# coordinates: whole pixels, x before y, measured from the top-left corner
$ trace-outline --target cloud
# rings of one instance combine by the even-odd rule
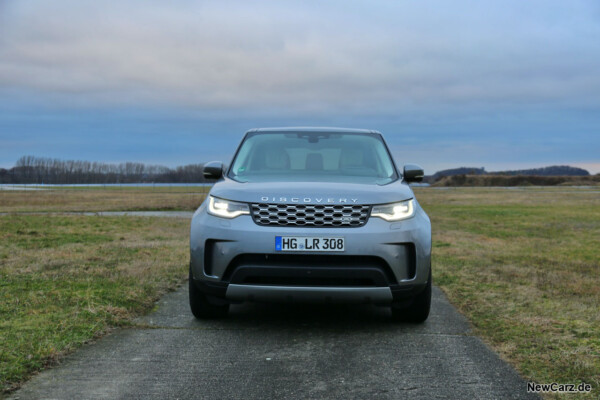
[[[381,129],[399,159],[423,164],[429,171],[466,164],[507,170],[514,166],[583,162],[597,169],[600,122],[600,46],[600,10],[597,0],[545,0],[488,2],[425,0],[325,1],[178,1],[137,0],[121,2],[79,0],[41,1],[0,1],[0,165],[11,165],[22,154],[110,161],[130,160],[176,165],[216,158],[227,159],[245,130],[252,127],[286,125],[327,125]]]
[[[299,113],[356,112],[375,115],[409,112],[425,108],[510,107],[541,104],[599,105],[600,76],[596,73],[600,58],[597,42],[600,26],[587,12],[590,3],[549,1],[487,3],[481,4],[465,0],[449,3],[440,1],[408,2],[377,1],[291,2],[262,1],[180,2],[137,1],[122,3],[100,1],[12,2],[2,11],[5,15],[0,33],[0,89],[32,93],[45,103],[85,106],[163,106],[210,110],[238,110],[242,112]]]

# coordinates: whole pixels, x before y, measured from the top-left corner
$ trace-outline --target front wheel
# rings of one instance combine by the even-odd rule
[[[427,284],[423,291],[414,297],[408,307],[404,307],[392,304],[391,308],[393,320],[401,322],[422,323],[428,318],[430,311],[432,288],[432,284],[431,267],[430,270]]]
[[[210,303],[205,294],[198,289],[195,284],[193,278],[192,273],[190,268],[189,277],[189,301],[192,314],[198,319],[209,319],[218,318],[226,316],[229,310],[229,304],[221,305],[214,305]]]

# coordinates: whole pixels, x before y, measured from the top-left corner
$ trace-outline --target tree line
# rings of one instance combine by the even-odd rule
[[[443,170],[439,171],[432,175],[425,177],[424,181],[428,183],[434,183],[439,181],[446,177],[459,176],[491,175],[504,176],[572,176],[583,177],[590,176],[589,171],[581,168],[562,165],[556,165],[539,168],[516,170],[511,170],[491,172],[487,172],[484,167],[480,168],[464,167]],[[451,179],[447,182],[459,182],[459,181]]]
[[[104,184],[125,183],[198,183],[207,182],[202,173],[203,164],[191,164],[174,168],[158,165],[148,165],[143,163],[129,162],[115,164],[77,160],[64,160],[27,155],[19,158],[14,167],[9,169],[0,168],[0,183],[9,184]]]

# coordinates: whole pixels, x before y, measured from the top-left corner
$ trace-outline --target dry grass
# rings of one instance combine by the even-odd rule
[[[71,212],[86,211],[136,211],[159,210],[195,210],[203,201],[208,189],[204,187],[165,187],[153,188],[118,187],[108,189],[92,188],[80,189],[64,188],[22,191],[16,190],[0,190],[0,212],[26,212],[67,211]]]
[[[567,188],[545,189],[520,189],[467,188],[443,190],[430,188],[417,190],[417,197],[432,219],[434,247],[433,252],[434,280],[448,295],[450,299],[472,322],[477,333],[483,337],[506,359],[513,363],[525,378],[540,383],[575,383],[583,381],[595,386],[589,398],[597,398],[600,382],[600,215],[600,193],[596,190]]]

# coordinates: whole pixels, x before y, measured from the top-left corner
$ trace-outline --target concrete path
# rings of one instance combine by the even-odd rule
[[[482,399],[521,399],[538,397],[526,394],[526,384],[515,371],[470,332],[468,323],[448,302],[439,289],[435,288],[431,318],[423,325],[395,324],[390,321],[388,309],[369,306],[245,305],[233,306],[228,319],[206,322],[194,320],[188,308],[187,289],[183,288],[162,299],[156,312],[139,320],[148,327],[119,330],[67,357],[62,364],[35,377],[11,397],[15,399],[233,399]]]

